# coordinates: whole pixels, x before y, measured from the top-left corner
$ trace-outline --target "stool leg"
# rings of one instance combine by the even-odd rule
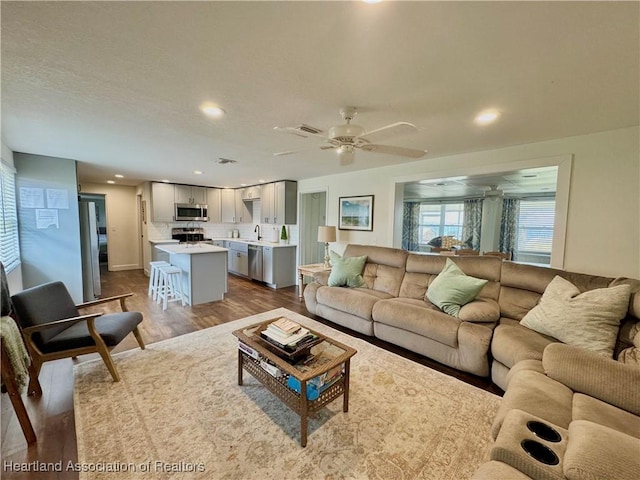
[[[157,269],[155,265],[152,265],[151,268],[149,282],[148,292],[148,296],[152,296],[154,283],[155,281],[155,277],[157,273]]]
[[[171,291],[172,275],[168,274],[165,274],[165,287],[163,299],[163,311],[167,309],[168,305],[168,298],[171,294]]]

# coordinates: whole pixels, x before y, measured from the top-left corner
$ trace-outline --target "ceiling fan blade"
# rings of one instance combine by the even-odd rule
[[[356,138],[372,141],[372,137],[376,137],[378,139],[387,138],[391,136],[409,133],[413,133],[419,130],[416,126],[407,122],[397,122],[372,130]]]
[[[378,153],[388,154],[401,156],[413,158],[420,158],[426,155],[427,151],[395,146],[372,144],[367,144],[360,147],[363,150]]]
[[[303,149],[288,151],[279,152],[272,154],[275,156],[283,156],[297,153],[301,153],[310,151],[315,150],[317,147],[321,150],[334,149],[338,147],[338,145],[331,144],[329,145],[323,145],[318,147],[318,146]]]

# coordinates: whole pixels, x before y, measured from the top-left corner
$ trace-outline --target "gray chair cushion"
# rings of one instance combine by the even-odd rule
[[[108,314],[98,317],[95,321],[96,329],[108,347],[116,347],[143,319],[141,312],[123,312],[119,313]],[[43,343],[40,347],[43,353],[50,353],[65,350],[90,346],[94,346],[95,342],[89,332],[86,322],[80,322],[66,329],[47,341]]]
[[[63,282],[57,281],[30,288],[11,296],[14,312],[21,327],[25,328],[58,320],[79,316],[80,314]],[[39,345],[47,342],[66,329],[66,324],[58,327],[52,327],[33,335],[34,342]]]

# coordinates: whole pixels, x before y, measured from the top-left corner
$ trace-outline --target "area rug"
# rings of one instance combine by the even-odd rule
[[[122,380],[115,384],[100,359],[75,366],[74,399],[79,461],[77,467],[81,479],[288,479],[466,479],[487,459],[491,444],[490,427],[500,401],[499,397],[423,366],[285,309],[278,309],[150,345],[145,351],[135,350],[113,355]],[[300,418],[245,371],[243,387],[237,384],[237,341],[231,331],[278,316],[285,316],[359,350],[352,359],[349,412],[343,413],[341,397],[321,410],[310,421],[307,447],[303,448],[299,444]]]

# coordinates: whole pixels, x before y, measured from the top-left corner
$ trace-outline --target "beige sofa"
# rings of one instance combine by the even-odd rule
[[[308,311],[333,322],[367,335],[375,336],[460,370],[480,376],[491,376],[494,383],[505,390],[508,372],[520,360],[541,360],[544,349],[548,344],[559,341],[521,326],[519,322],[528,311],[535,306],[546,287],[555,275],[560,275],[573,283],[582,291],[628,283],[634,292],[627,316],[622,322],[616,352],[632,345],[631,330],[640,318],[640,281],[622,278],[617,279],[574,273],[504,261],[494,257],[454,257],[455,263],[468,275],[488,280],[477,299],[461,308],[459,319],[444,313],[425,299],[425,294],[432,281],[444,267],[447,257],[436,255],[423,255],[392,248],[351,244],[345,249],[344,257],[368,256],[363,275],[366,285],[362,288],[327,287],[328,272],[319,273],[303,292]]]
[[[553,342],[546,347],[541,360],[525,360],[518,363],[507,375],[507,389],[493,425],[494,446],[491,451],[491,460],[480,467],[473,476],[474,480],[517,479],[570,479],[629,480],[637,478],[640,468],[640,368],[613,361],[586,350]]]

